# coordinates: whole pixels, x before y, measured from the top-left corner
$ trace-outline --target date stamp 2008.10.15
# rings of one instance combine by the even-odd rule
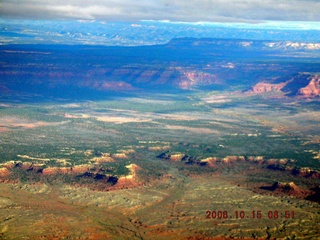
[[[266,212],[262,212],[261,210],[253,210],[250,212],[246,212],[241,210],[239,211],[227,212],[229,211],[211,210],[207,210],[205,214],[205,218],[208,219],[262,219],[266,218],[273,219],[293,219],[295,216],[294,211],[285,210],[281,211],[275,210],[270,210]]]

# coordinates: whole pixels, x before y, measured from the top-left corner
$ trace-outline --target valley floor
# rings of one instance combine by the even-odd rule
[[[165,177],[148,185],[136,188],[127,189],[104,192],[94,191],[86,188],[68,185],[54,186],[40,183],[36,184],[6,183],[0,183],[0,233],[1,239],[127,239],[208,239],[249,238],[273,239],[290,238],[315,239],[320,236],[318,225],[320,220],[319,204],[317,203],[286,196],[274,196],[262,195],[251,190],[244,184],[235,184],[234,181],[245,182],[239,177],[223,175],[188,176],[172,166]]]
[[[3,103],[0,107],[0,239],[238,239],[318,239],[320,235],[319,187],[320,183],[319,112],[318,100],[275,99],[268,96],[247,95],[239,93],[212,93],[174,96],[163,94],[130,98],[117,98],[107,101],[90,101],[66,103],[59,102],[26,104],[11,102]]]

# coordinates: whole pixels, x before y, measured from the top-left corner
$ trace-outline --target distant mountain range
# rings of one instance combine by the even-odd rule
[[[255,40],[233,39],[223,39],[201,38],[177,38],[171,40],[166,46],[175,46],[188,48],[192,47],[195,48],[199,48],[210,47],[210,49],[214,49],[221,50],[221,49],[234,51],[237,50],[243,50],[245,49],[254,51],[283,50],[320,50],[320,43],[317,41],[312,42],[300,41],[282,41],[260,40]]]
[[[161,92],[225,90],[229,91],[250,89],[254,93],[273,91],[281,91],[288,96],[303,96],[314,97],[319,95],[319,77],[316,73],[320,72],[320,43],[281,41],[243,40],[236,39],[182,38],[172,40],[168,43],[160,45],[132,47],[114,47],[83,45],[58,45],[54,44],[46,45],[6,45],[0,46],[0,53],[2,57],[0,64],[0,91],[4,94],[18,94],[71,98],[81,98],[104,97],[113,93],[127,94],[148,91]]]
[[[156,21],[122,22],[92,21],[55,21],[0,19],[0,44],[63,44],[78,45],[76,44],[89,45],[120,46],[140,46],[162,44],[168,43],[172,38],[206,38],[264,40],[274,41],[315,42],[320,39],[319,23],[306,22],[271,22],[251,24],[219,23],[188,23],[178,22]]]

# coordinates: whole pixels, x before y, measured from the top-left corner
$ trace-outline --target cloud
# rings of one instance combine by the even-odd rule
[[[79,0],[80,1],[72,0],[68,1],[62,0],[1,0],[0,5],[0,16],[13,18],[36,19],[91,19],[119,21],[160,20],[182,21],[189,22],[207,21],[216,22],[250,22],[274,20],[275,21],[320,21],[320,13],[319,15],[320,3],[318,0],[219,0],[149,0],[127,0],[123,1],[111,0],[93,0],[89,1]]]

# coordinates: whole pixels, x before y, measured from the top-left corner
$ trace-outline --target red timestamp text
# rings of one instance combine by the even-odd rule
[[[250,212],[243,211],[241,210],[237,211],[229,212],[225,210],[215,210],[211,211],[209,210],[207,211],[206,212],[206,219],[259,219],[263,218],[276,219],[293,219],[295,216],[294,211],[284,210],[286,211],[270,210],[266,212],[262,212],[261,210],[253,210]]]

